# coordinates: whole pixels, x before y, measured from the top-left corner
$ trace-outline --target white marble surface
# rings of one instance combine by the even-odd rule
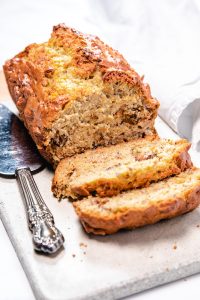
[[[81,21],[81,25],[77,26],[80,22],[81,16],[83,12],[87,15],[87,3],[84,1],[69,1],[59,0],[55,1],[39,0],[32,1],[20,0],[0,0],[0,26],[1,30],[0,35],[0,64],[15,54],[22,49],[28,44],[35,41],[39,42],[47,39],[52,25],[57,23],[64,22],[71,26],[77,27],[81,30],[91,33],[91,28],[88,27],[87,19]],[[0,223],[0,299],[5,300],[30,300],[34,299],[32,291],[14,250],[2,224]],[[194,300],[198,300],[200,295],[199,289],[200,279],[200,275],[196,275],[189,278],[157,288],[139,294],[131,297],[128,299],[143,300],[151,300],[175,298],[175,296],[183,300],[190,298]],[[99,30],[94,24],[92,32],[98,34]],[[3,195],[3,189],[1,186],[0,194]]]
[[[35,299],[27,279],[20,264],[13,248],[3,226],[0,221],[0,282],[1,280],[0,289],[0,299],[5,300],[33,300]],[[186,300],[191,299],[195,300],[199,300],[199,293],[200,275],[194,275],[196,276],[189,277],[185,279],[156,288],[147,291],[127,298],[127,300],[163,300],[174,299],[175,295],[179,299]]]

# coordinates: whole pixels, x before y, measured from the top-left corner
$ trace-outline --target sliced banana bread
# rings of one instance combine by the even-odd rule
[[[52,190],[55,196],[59,198],[70,196],[75,199],[80,196],[98,195],[100,197],[116,195],[120,192],[126,190],[143,186],[147,186],[150,182],[157,181],[172,175],[178,174],[192,165],[188,151],[190,145],[187,141],[183,139],[176,141],[165,139],[160,139],[143,138],[134,141],[94,150],[89,150],[84,153],[62,160],[57,167],[53,181]]]
[[[139,227],[148,224],[152,224],[157,222],[162,219],[171,218],[190,211],[197,207],[200,202],[200,169],[189,169],[176,176],[154,183],[147,187],[142,189],[137,189],[125,192],[110,198],[89,197],[80,201],[73,202],[76,211],[84,227],[87,232],[102,235],[114,233],[123,228],[129,229]]]
[[[158,101],[152,97],[149,86],[143,83],[143,78],[138,75],[121,55],[103,42],[97,37],[81,33],[64,25],[64,23],[54,27],[51,37],[47,42],[40,44],[30,44],[25,50],[6,62],[4,66],[4,70],[10,92],[24,122],[42,155],[55,166],[63,158],[100,146],[105,146],[131,140],[137,138],[155,134],[154,121],[157,115]]]

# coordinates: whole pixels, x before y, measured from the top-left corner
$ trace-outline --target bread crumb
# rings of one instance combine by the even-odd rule
[[[175,244],[173,247],[174,251],[175,250],[177,249],[177,245]]]
[[[81,247],[87,248],[87,244],[85,244],[82,242],[78,245]]]

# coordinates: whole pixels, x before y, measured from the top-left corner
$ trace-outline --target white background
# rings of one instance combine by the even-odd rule
[[[76,28],[84,32],[96,34],[103,38],[107,43],[115,44],[112,36],[118,36],[118,31],[120,27],[117,23],[123,24],[124,21],[120,14],[118,16],[120,2],[118,0],[114,1],[88,1],[40,0],[29,1],[21,0],[16,1],[6,0],[0,0],[0,64],[2,65],[5,60],[13,56],[31,42],[41,42],[47,40],[51,31],[53,25],[64,22],[68,25]],[[1,223],[0,224],[0,300],[16,299],[23,300],[35,299],[32,292],[25,275],[17,258],[14,250]],[[186,299],[191,298],[195,300],[199,299],[200,295],[199,287],[200,281],[200,276],[196,275],[186,279],[133,296],[131,299],[150,300],[175,298]],[[192,16],[192,11],[199,8],[198,1],[167,1],[163,0],[163,10],[167,9],[169,14],[169,27],[172,28],[170,17],[174,19],[173,12],[173,6],[178,9],[185,5],[188,11],[189,17],[187,16],[186,21],[194,23]],[[140,27],[144,24],[143,19],[143,10],[137,10],[139,1],[125,0],[123,10],[125,14],[129,12],[129,17],[134,17],[139,16],[137,22],[133,25]],[[135,53],[138,59],[132,59],[129,55],[129,61],[133,61],[134,64],[140,72],[145,72],[145,64],[147,69],[150,63],[152,65],[151,57],[154,62],[159,55],[158,48],[154,46],[154,56],[149,55],[147,60],[141,63],[142,54],[138,51],[139,47],[135,47]],[[105,4],[110,4],[107,12],[107,16],[112,15],[113,23],[101,23],[100,17],[102,13],[102,3]],[[125,55],[128,54],[127,47],[129,47],[129,54],[131,45],[124,42],[130,38],[126,35],[124,40],[117,40],[117,46]],[[159,12],[157,5],[160,1],[150,1],[146,0],[141,2],[145,5],[148,1],[149,9],[152,13]],[[162,96],[157,84],[152,80],[154,94]],[[147,34],[148,38],[146,50],[151,54],[151,37]],[[162,76],[157,74],[157,81],[163,86]],[[167,43],[163,37],[163,43],[160,51],[164,51],[164,48]],[[170,52],[171,57],[173,57],[173,48],[169,47],[166,51]],[[198,70],[197,66],[194,66],[194,77]],[[155,23],[159,28],[159,17]],[[192,55],[196,55],[196,44]],[[142,32],[146,32],[146,28],[141,28]],[[0,193],[3,193],[3,187],[0,187]],[[184,32],[182,32],[182,37],[184,40]],[[95,12],[91,15],[91,9]],[[176,35],[172,38],[176,41]],[[99,21],[95,23],[95,18]],[[177,21],[173,19],[174,24]],[[190,65],[187,70],[191,69]],[[148,22],[151,22],[151,17]],[[181,59],[179,62],[181,66]],[[157,72],[155,67],[155,74]],[[149,79],[151,77],[149,72]],[[189,40],[188,44],[191,44]],[[198,63],[200,64],[200,58]]]

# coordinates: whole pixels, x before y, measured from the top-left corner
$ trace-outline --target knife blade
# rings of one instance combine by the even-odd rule
[[[5,106],[0,104],[0,172],[2,175],[13,176],[15,175],[15,171],[17,168],[30,167],[31,171],[35,171],[39,170],[44,167],[44,161],[39,154],[37,149],[33,141],[22,123],[15,114],[14,114]]]

